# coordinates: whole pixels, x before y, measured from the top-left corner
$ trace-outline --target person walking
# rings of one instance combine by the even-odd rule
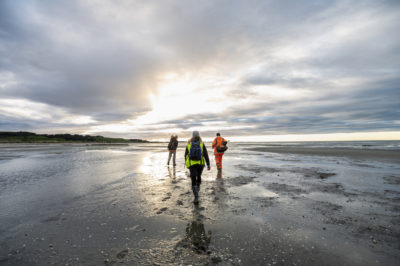
[[[214,152],[217,169],[218,171],[217,178],[221,178],[222,176],[222,158],[227,148],[226,143],[227,145],[227,141],[222,137],[221,137],[220,133],[216,133],[216,137],[213,141],[212,144],[212,148],[214,148]]]
[[[176,152],[178,145],[178,136],[176,135],[171,135],[170,141],[168,145],[169,154],[168,159],[167,165],[169,166],[170,160],[172,156],[173,158],[173,166],[176,166]]]
[[[192,186],[192,190],[194,195],[194,204],[198,204],[198,199],[200,188],[201,181],[201,177],[205,164],[207,164],[207,170],[210,170],[210,163],[208,153],[206,147],[203,142],[198,131],[193,131],[192,138],[189,140],[185,150],[185,163],[186,167],[190,170],[190,174]]]

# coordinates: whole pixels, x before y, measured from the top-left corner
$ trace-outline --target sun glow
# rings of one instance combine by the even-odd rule
[[[159,79],[159,85],[156,94],[149,94],[149,98],[152,106],[151,111],[134,119],[118,123],[92,126],[86,133],[104,132],[125,133],[136,131],[144,134],[156,132],[160,134],[179,133],[183,131],[192,130],[191,128],[185,130],[175,127],[173,121],[185,119],[190,115],[196,120],[196,115],[221,112],[230,105],[225,104],[221,104],[225,98],[224,94],[228,87],[228,83],[233,81],[221,81],[214,77],[210,77],[200,74],[185,73],[179,74],[171,72],[162,75]],[[204,125],[209,127],[213,125]],[[216,126],[215,128],[221,128]]]
[[[191,74],[186,74],[180,75],[173,73],[168,73],[163,76],[159,89],[158,87],[158,94],[151,97],[152,105],[152,111],[131,122],[137,125],[149,124],[181,118],[191,115],[206,113],[215,113],[223,110],[225,106],[217,104],[219,99],[223,94],[223,90],[217,90],[206,81],[195,77]]]

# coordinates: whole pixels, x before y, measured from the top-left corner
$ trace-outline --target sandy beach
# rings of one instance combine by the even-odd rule
[[[230,265],[397,265],[400,260],[400,158],[398,149],[334,147],[287,145],[275,146],[260,144],[232,143],[224,158],[223,179],[216,179],[217,172],[213,158],[211,171],[204,171],[200,194],[200,204],[195,206],[183,158],[184,148],[181,142],[177,154],[177,167],[167,166],[166,144],[155,143],[127,145],[41,144],[0,144],[0,265]]]

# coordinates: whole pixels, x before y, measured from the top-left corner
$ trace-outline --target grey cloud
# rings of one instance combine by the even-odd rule
[[[180,2],[170,1],[167,7],[160,5],[161,13],[169,19],[168,23],[172,25],[171,30],[164,33],[163,40],[180,53],[179,59],[187,63],[189,67],[201,67],[205,62],[218,64],[218,60],[224,60],[225,62],[238,63],[245,61],[252,60],[254,56],[259,57],[269,46],[278,45],[282,38],[290,38],[291,34],[296,34],[296,27],[292,26],[306,19],[315,12],[325,9],[327,7],[316,2],[310,2],[306,5],[287,1],[249,1],[245,2],[239,1],[204,1],[194,4],[190,1]]]
[[[393,80],[385,80],[365,85],[362,90],[358,89],[350,90],[345,93],[332,91],[319,94],[314,98],[307,100],[284,100],[271,103],[260,103],[249,106],[240,106],[234,107],[221,114],[201,114],[194,120],[192,116],[184,117],[180,120],[165,121],[166,124],[183,129],[199,126],[203,123],[221,121],[221,130],[226,124],[238,126],[240,129],[228,130],[224,132],[233,136],[267,134],[296,134],[301,133],[305,134],[318,133],[345,132],[386,130],[400,130],[399,123],[394,123],[400,116],[400,90],[398,86],[400,83],[398,79]],[[213,132],[205,132],[204,133],[212,136]]]
[[[0,127],[2,131],[21,131],[28,130],[32,129],[33,124],[29,123],[28,123],[25,121],[19,121],[14,119],[10,119],[6,117],[0,116]]]
[[[19,118],[5,116],[0,114],[0,131],[32,131],[40,133],[47,133],[51,130],[53,132],[68,132],[70,131],[75,132],[79,132],[83,131],[83,127],[72,124],[55,124],[51,121],[37,120],[30,120]]]
[[[310,133],[359,130],[397,129],[399,113],[400,37],[396,34],[400,21],[399,1],[367,1],[359,2],[337,1],[324,2],[318,1],[151,1],[142,2],[128,1],[102,2],[78,1],[6,1],[0,1],[0,72],[12,72],[19,83],[0,89],[0,97],[28,99],[66,109],[70,113],[90,116],[101,122],[122,121],[143,114],[151,109],[148,94],[156,91],[158,74],[167,71],[177,72],[196,71],[211,67],[229,79],[239,69],[238,83],[231,89],[227,98],[233,101],[240,98],[255,99],[250,106],[238,106],[219,114],[200,114],[162,122],[167,125],[185,130],[195,127],[201,128],[206,122],[226,121],[230,124],[255,127],[228,131],[231,134]],[[307,89],[313,93],[308,99],[282,99],[271,101],[260,97],[251,87],[276,85],[297,89]],[[336,39],[323,40],[340,24],[347,22],[350,27],[366,14],[372,14],[369,29],[364,32]],[[310,53],[298,58],[283,58],[274,53],[279,48],[291,44],[306,48],[315,47]],[[360,79],[358,87],[338,83],[338,79]],[[14,127],[34,127],[34,121],[14,121]],[[0,129],[12,127],[13,121],[2,117]],[[257,71],[250,71],[245,67],[260,66]],[[303,77],[298,70],[310,73],[310,76]],[[45,127],[52,127],[50,120]]]
[[[1,22],[0,65],[0,70],[13,72],[19,82],[18,87],[14,87],[2,92],[3,97],[20,97],[65,108],[73,113],[95,115],[103,110],[117,114],[117,118],[132,116],[137,112],[149,110],[148,93],[154,90],[153,76],[161,66],[157,60],[157,52],[148,47],[129,41],[125,41],[117,36],[113,36],[114,32],[103,31],[101,23],[93,24],[94,17],[90,21],[90,13],[85,12],[87,19],[83,15],[78,2],[68,1],[59,4],[34,1],[29,2],[7,1],[2,1],[3,18]],[[35,20],[35,16],[42,16],[39,22]]]

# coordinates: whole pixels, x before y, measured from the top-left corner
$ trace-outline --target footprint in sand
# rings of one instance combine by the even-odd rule
[[[162,213],[168,209],[167,207],[163,207],[165,208],[161,208],[158,212],[157,210],[157,214],[161,214]]]
[[[168,196],[162,199],[163,202],[171,198],[169,197],[171,196]]]
[[[122,259],[128,254],[128,250],[126,249],[127,250],[123,250],[119,252],[116,256],[118,259]]]

